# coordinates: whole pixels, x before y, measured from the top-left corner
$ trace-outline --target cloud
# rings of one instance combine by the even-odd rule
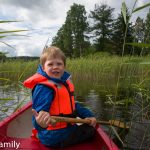
[[[31,37],[11,37],[4,39],[3,40],[8,43],[13,45],[14,46],[16,50],[13,50],[7,47],[0,43],[0,49],[4,51],[9,51],[11,56],[21,56],[25,55],[32,56],[39,56],[48,38],[49,38],[49,42],[51,42],[53,37],[55,36],[58,30],[62,25],[65,21],[67,11],[69,10],[71,5],[73,5],[73,3],[77,3],[85,6],[87,13],[90,13],[90,11],[94,10],[94,5],[97,4],[101,5],[104,1],[105,0],[0,0],[0,20],[20,20],[21,22],[14,23],[0,24],[0,29],[3,30],[25,29],[29,30],[27,32],[19,33]],[[110,7],[115,8],[115,18],[121,11],[121,5],[122,1],[114,0],[107,0],[104,2],[110,6]],[[137,16],[137,14],[141,16],[141,17],[146,16],[146,13],[143,11],[138,12],[140,13],[134,14],[133,19],[134,21]],[[139,0],[137,4],[137,7],[149,2],[149,0]],[[127,7],[128,5],[131,11],[131,9],[134,3],[134,1],[128,0],[126,0]],[[146,9],[147,11],[148,13],[148,9]]]

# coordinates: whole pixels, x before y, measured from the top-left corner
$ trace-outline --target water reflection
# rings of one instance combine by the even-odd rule
[[[87,107],[88,105],[93,112],[94,112],[97,118],[102,118],[103,111],[103,107],[104,103],[103,102],[100,98],[98,94],[93,90],[90,90],[89,94],[88,95],[85,99],[85,103]]]
[[[142,99],[137,95],[135,98],[135,103],[129,106],[130,107],[126,107],[123,105],[110,105],[104,102],[106,102],[106,101],[105,97],[100,96],[95,90],[90,90],[90,91],[87,96],[83,97],[81,96],[77,98],[83,102],[84,102],[84,105],[91,109],[95,114],[97,119],[100,120],[108,120],[112,119],[119,120],[123,122],[127,122],[132,124],[130,130],[119,130],[115,128],[123,143],[122,143],[116,139],[114,141],[118,143],[122,150],[149,150],[150,144],[150,121],[146,119],[144,119],[147,114],[150,110],[150,103],[145,103],[143,99]],[[103,126],[104,130],[108,133],[110,137],[114,138],[116,136],[110,127],[111,126]]]
[[[129,132],[125,138],[125,148],[128,149],[130,148],[131,150],[135,149],[140,150],[149,150],[150,148],[150,119],[148,114],[146,113],[150,111],[150,103],[145,101],[143,98],[141,93],[137,93],[135,97],[135,102],[134,104],[130,106],[131,116],[130,114],[131,120],[131,128]]]

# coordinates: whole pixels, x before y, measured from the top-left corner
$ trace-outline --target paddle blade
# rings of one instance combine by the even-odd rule
[[[118,120],[109,120],[110,123],[115,126],[121,128],[129,129],[129,126],[125,123]]]
[[[97,123],[101,124],[114,126],[120,128],[129,129],[129,126],[125,123],[118,120],[111,120],[107,121],[97,121]]]

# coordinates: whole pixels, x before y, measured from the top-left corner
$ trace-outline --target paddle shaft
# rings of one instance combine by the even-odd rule
[[[61,122],[74,123],[84,123],[89,124],[92,122],[90,120],[86,119],[70,118],[68,117],[61,117],[55,116],[51,116],[51,118],[56,120],[56,122]]]
[[[56,122],[60,122],[75,123],[83,123],[90,124],[91,122],[91,120],[87,119],[81,119],[75,118],[61,117],[55,116],[51,116],[52,119],[56,120]],[[129,128],[127,125],[122,122],[121,122],[117,120],[110,120],[108,121],[97,121],[98,124],[109,125],[115,126],[121,128]]]

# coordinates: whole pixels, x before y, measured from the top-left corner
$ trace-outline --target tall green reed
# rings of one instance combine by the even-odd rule
[[[27,77],[31,75],[36,72],[37,67],[37,63],[39,62],[35,61],[31,61],[17,60],[12,60],[10,61],[5,61],[5,62],[0,64],[0,75],[1,79],[0,81],[3,82],[4,82],[9,84],[15,82],[22,81]]]
[[[139,110],[138,108],[136,112],[133,111],[131,116],[131,123],[133,120],[133,123],[136,115],[142,112],[147,113],[146,111],[147,105],[148,103],[149,109],[150,107],[148,102],[147,104],[146,101],[149,101],[150,103],[150,94],[149,96],[150,90],[150,86],[148,82],[150,81],[150,80],[149,76],[147,76],[149,73],[149,69],[148,67],[145,72],[145,68],[147,68],[140,63],[137,63],[140,65],[138,67],[140,68],[138,72],[135,74],[139,74],[140,76],[139,80],[136,81],[138,82],[132,83],[132,80],[131,75],[133,71],[131,69],[129,76],[131,82],[129,88],[133,90],[135,94],[133,98],[134,99],[134,103],[133,108],[134,109],[137,107],[141,109]],[[123,46],[122,53],[122,58],[124,55],[125,49],[125,45],[132,45],[134,49],[134,46],[145,48],[143,47],[150,47],[150,44],[140,43],[126,43],[126,37],[127,33],[128,25],[132,16],[134,13],[143,9],[150,6],[150,3],[144,4],[143,6],[136,8],[136,3],[137,5],[138,0],[135,0],[134,3],[133,7],[129,16],[129,18],[127,21],[127,17],[126,13],[127,9],[125,2],[122,3],[122,13],[126,27],[125,33]],[[122,69],[124,64],[122,61],[119,68],[119,74],[117,83],[116,94],[115,93],[116,97],[118,94],[120,82],[120,78]],[[128,95],[128,97],[125,101],[127,105],[126,106],[125,108],[127,112],[129,111],[128,107],[129,97]],[[134,131],[134,125],[131,131],[131,136],[133,136],[132,134],[132,130]],[[141,105],[136,106],[138,102]],[[141,52],[141,58],[142,56],[142,50]],[[144,136],[145,136],[144,134],[143,139],[144,140],[145,140]],[[142,144],[143,143],[141,143],[140,148]]]
[[[133,57],[131,60],[129,56],[124,57],[121,61],[120,57],[116,56],[103,56],[100,52],[99,54],[91,55],[87,57],[83,58],[69,59],[67,61],[67,70],[72,73],[72,78],[74,82],[79,95],[82,94],[79,89],[85,89],[85,93],[91,89],[95,89],[98,92],[108,95],[114,95],[116,91],[116,85],[118,81],[118,76],[120,73],[120,83],[118,88],[121,89],[128,89],[130,84],[136,84],[140,82],[143,77],[145,77],[144,78],[149,76],[149,68],[140,64],[147,59],[149,58],[145,57],[142,59],[139,57]],[[0,64],[0,77],[4,79],[5,80],[0,80],[1,82],[9,84],[9,83],[22,81],[29,77],[30,76],[35,73],[38,65],[38,61],[27,61],[25,62],[21,60],[19,61],[15,61],[5,62]],[[123,62],[121,70],[119,70],[120,68],[120,63],[121,63]]]

